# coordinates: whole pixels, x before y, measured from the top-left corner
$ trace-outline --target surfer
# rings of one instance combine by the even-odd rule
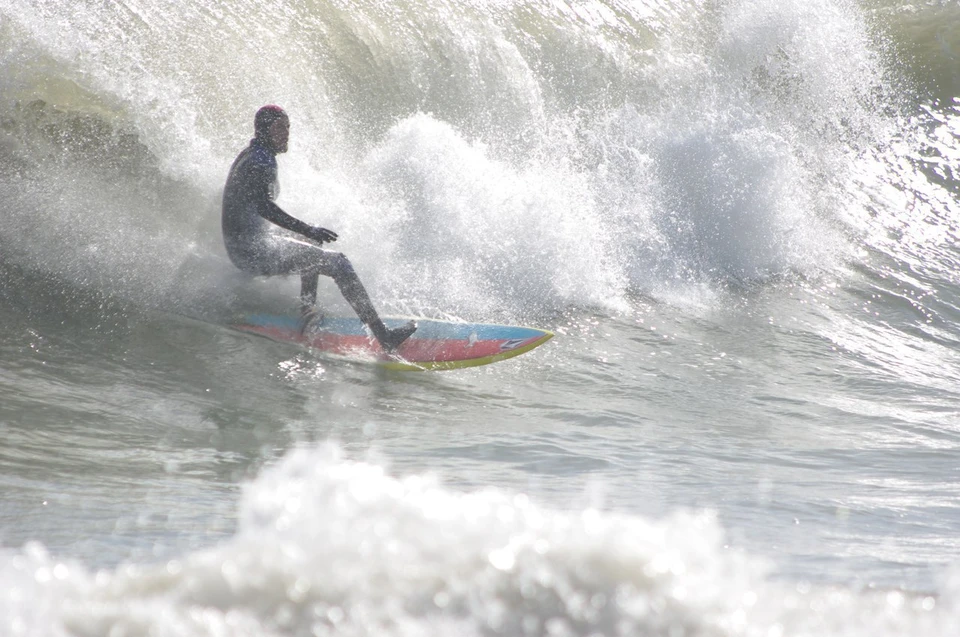
[[[276,154],[287,152],[290,122],[284,110],[278,106],[270,105],[258,109],[254,121],[255,136],[233,163],[224,190],[222,206],[222,229],[227,252],[232,262],[240,269],[258,275],[300,274],[301,280],[301,333],[317,314],[315,307],[319,275],[331,277],[358,316],[368,327],[386,351],[393,351],[416,330],[417,326],[413,320],[398,328],[388,329],[381,320],[350,262],[343,254],[322,248],[322,244],[335,241],[339,236],[333,231],[305,223],[284,212],[274,201],[278,193],[278,170]],[[287,232],[275,232],[272,226],[278,226]]]

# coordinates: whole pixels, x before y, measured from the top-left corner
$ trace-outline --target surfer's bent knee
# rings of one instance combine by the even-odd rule
[[[330,262],[334,275],[334,276],[343,275],[349,275],[355,273],[352,264],[344,254],[340,253],[334,253],[329,256],[331,256]]]

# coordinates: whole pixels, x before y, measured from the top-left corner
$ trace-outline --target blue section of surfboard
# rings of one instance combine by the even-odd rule
[[[393,353],[386,354],[357,317],[318,317],[301,332],[299,319],[291,316],[259,313],[243,315],[230,324],[231,328],[283,342],[293,343],[322,352],[352,359],[373,362],[388,369],[416,371],[457,369],[485,365],[519,356],[541,345],[553,337],[553,333],[542,329],[494,324],[453,322],[434,319],[414,318],[418,325],[418,330]],[[412,319],[408,317],[386,317],[383,322],[390,328],[397,327]]]

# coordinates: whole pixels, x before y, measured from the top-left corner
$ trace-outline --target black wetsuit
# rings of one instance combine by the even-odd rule
[[[378,316],[368,295],[347,258],[341,253],[323,249],[317,245],[286,234],[274,232],[273,224],[318,243],[336,238],[334,233],[305,223],[284,212],[274,201],[279,191],[276,154],[257,137],[238,156],[231,167],[224,191],[222,205],[222,229],[226,248],[231,261],[241,270],[261,275],[299,274],[301,278],[301,299],[305,310],[315,303],[318,279],[321,274],[333,278],[344,297],[386,348],[394,347],[416,329],[415,323],[398,330],[387,330]]]

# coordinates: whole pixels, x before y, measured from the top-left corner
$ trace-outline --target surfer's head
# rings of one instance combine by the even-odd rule
[[[288,116],[281,107],[274,105],[265,105],[258,110],[255,117],[255,137],[275,153],[282,153],[287,151],[290,125]]]

